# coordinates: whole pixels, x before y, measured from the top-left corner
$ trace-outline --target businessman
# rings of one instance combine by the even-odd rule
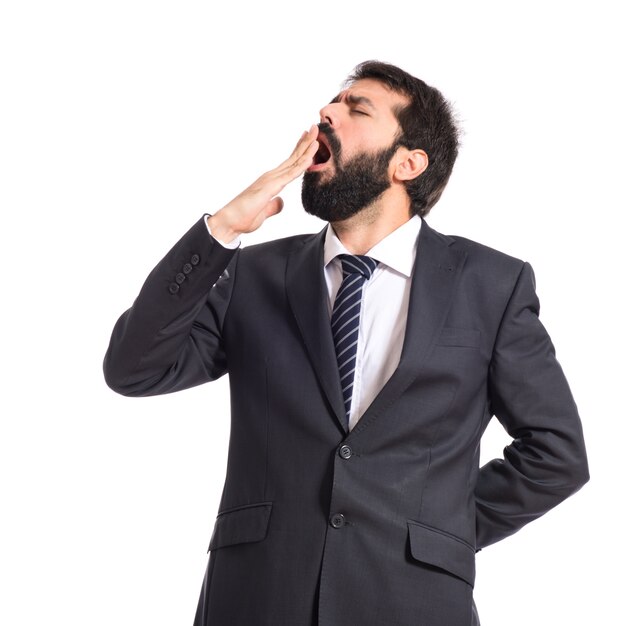
[[[287,161],[265,174],[225,206],[198,221],[151,272],[132,307],[121,316],[114,329],[104,366],[107,383],[120,394],[142,396],[173,392],[229,375],[231,394],[231,428],[226,480],[210,544],[210,555],[194,626],[467,626],[479,624],[472,597],[476,551],[509,536],[578,490],[589,479],[584,443],[578,412],[548,335],[539,320],[532,268],[527,263],[463,238],[438,234],[423,220],[439,198],[451,174],[458,148],[458,132],[449,106],[439,91],[392,65],[368,61],[358,66],[335,98],[320,110],[320,122],[303,134]],[[301,175],[303,208],[328,223],[320,233],[240,248],[240,241],[282,209],[281,189]],[[480,437],[494,415],[513,438],[502,457],[479,467]]]

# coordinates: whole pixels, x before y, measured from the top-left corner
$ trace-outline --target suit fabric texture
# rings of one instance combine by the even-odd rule
[[[117,392],[134,397],[179,391],[229,374],[231,394],[231,427],[226,479],[209,547],[210,555],[194,626],[470,626],[478,623],[472,600],[476,551],[512,534],[580,488],[589,479],[583,437],[577,409],[549,337],[539,320],[532,268],[528,264],[463,238],[444,236],[422,223],[412,281],[406,333],[399,366],[355,426],[348,433],[328,311],[323,269],[324,234],[295,236],[234,251],[223,248],[207,234],[204,218],[191,228],[149,275],[134,304],[116,323],[104,364],[106,382]],[[479,468],[480,437],[494,414],[513,439],[503,456]]]

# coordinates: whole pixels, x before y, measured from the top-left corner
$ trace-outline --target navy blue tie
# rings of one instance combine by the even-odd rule
[[[378,263],[375,259],[365,256],[355,256],[343,254],[336,257],[341,260],[343,273],[343,280],[336,297],[331,317],[331,324],[340,376],[346,414],[346,419],[348,426],[352,398],[358,341],[361,306],[363,287],[365,283],[371,276]]]

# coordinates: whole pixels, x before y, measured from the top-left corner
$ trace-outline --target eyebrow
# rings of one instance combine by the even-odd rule
[[[375,110],[374,103],[368,98],[364,96],[358,96],[348,93],[344,97],[346,102],[351,105],[364,105],[370,108]],[[341,102],[342,98],[342,94],[340,94],[331,100],[330,104]]]

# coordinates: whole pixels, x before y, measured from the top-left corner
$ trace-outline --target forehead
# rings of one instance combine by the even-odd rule
[[[390,113],[393,114],[399,108],[403,108],[409,104],[409,99],[406,95],[394,91],[383,83],[373,79],[361,79],[350,84],[332,100],[338,102],[345,101],[352,104],[362,104],[376,110],[380,114]]]

